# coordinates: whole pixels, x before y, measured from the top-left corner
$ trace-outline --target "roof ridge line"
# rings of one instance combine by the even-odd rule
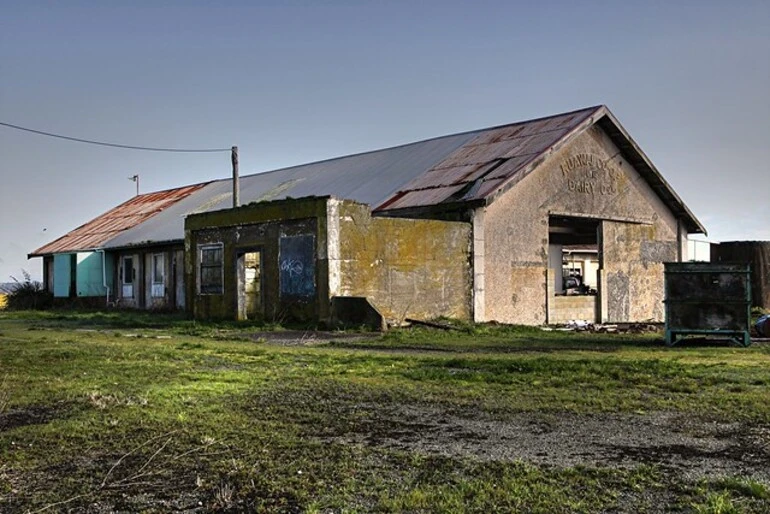
[[[332,161],[392,150],[422,144],[429,142],[452,137],[457,137],[499,129],[505,127],[520,125],[552,118],[571,115],[585,111],[596,111],[606,106],[602,104],[551,115],[481,128],[442,135],[402,144],[333,157],[292,165],[270,170],[245,174],[239,176],[242,178],[259,175],[269,174],[307,166],[315,165]],[[209,182],[217,182],[230,181],[232,178],[215,179]],[[550,132],[551,130],[542,132]]]

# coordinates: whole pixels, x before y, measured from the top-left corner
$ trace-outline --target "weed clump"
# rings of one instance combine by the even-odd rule
[[[22,269],[23,277],[22,281],[12,276],[11,279],[16,283],[12,290],[7,296],[6,301],[6,308],[10,310],[38,310],[47,309],[51,307],[53,303],[53,297],[51,293],[46,290],[40,282],[32,280],[30,274],[26,271]]]

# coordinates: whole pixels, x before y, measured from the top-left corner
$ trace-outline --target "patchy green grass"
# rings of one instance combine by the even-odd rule
[[[242,335],[265,326],[197,323],[176,316],[145,313],[1,312],[0,317],[0,511],[82,511],[165,512],[173,510],[280,512],[685,512],[767,512],[768,483],[734,474],[714,479],[688,479],[654,463],[631,466],[548,466],[519,460],[481,459],[472,455],[435,452],[418,444],[429,427],[403,419],[401,408],[425,411],[424,418],[509,420],[521,415],[543,416],[631,414],[643,416],[660,410],[715,422],[738,422],[762,428],[770,425],[770,348],[758,345],[747,349],[726,346],[665,348],[656,336],[559,333],[518,327],[467,326],[458,331],[398,330],[371,341],[331,343],[320,347],[278,347]],[[409,445],[388,444],[394,440],[407,440]]]

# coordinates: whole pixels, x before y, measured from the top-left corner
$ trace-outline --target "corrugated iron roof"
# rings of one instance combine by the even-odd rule
[[[30,256],[36,256],[59,253],[66,253],[96,249],[122,232],[134,227],[204,187],[207,184],[203,183],[178,188],[138,195],[57,239],[34,251]]]
[[[419,176],[477,135],[477,131],[442,137],[401,146],[343,157],[240,177],[240,198],[242,204],[290,197],[297,198],[309,196],[333,196],[372,205],[379,205],[411,180]],[[194,194],[133,228],[122,233],[105,244],[104,248],[119,248],[142,245],[152,242],[178,241],[184,239],[184,218],[190,214],[224,209],[232,206],[232,179],[224,179],[210,183]]]
[[[426,208],[442,204],[490,202],[526,175],[548,154],[594,123],[602,127],[650,185],[679,217],[684,220],[689,232],[705,233],[705,230],[605,106],[598,106],[544,118],[431,139],[415,143],[256,174],[241,176],[241,204],[291,197],[328,196],[353,200],[373,206],[375,211],[396,214],[401,210]],[[232,182],[229,178],[208,183],[143,195],[125,203],[34,252],[31,256],[98,248],[119,248],[184,240],[184,218],[189,214],[230,208],[232,199]]]

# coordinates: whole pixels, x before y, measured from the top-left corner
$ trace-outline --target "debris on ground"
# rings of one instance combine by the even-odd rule
[[[420,320],[409,318],[404,319],[408,323],[418,325],[445,330],[460,330],[460,328],[449,324],[444,323],[440,323],[422,320]]]
[[[540,328],[545,331],[587,331],[597,333],[642,333],[649,332],[658,333],[662,328],[662,324],[653,322],[605,324],[599,324],[583,320],[570,320],[565,324],[545,326]]]

